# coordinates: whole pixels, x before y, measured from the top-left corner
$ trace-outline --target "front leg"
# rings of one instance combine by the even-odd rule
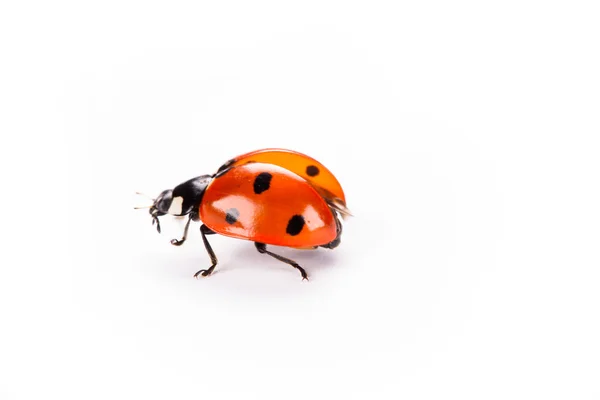
[[[191,222],[193,218],[193,217],[190,213],[190,215],[184,229],[184,231],[182,239],[178,240],[179,239],[173,239],[171,240],[171,244],[176,246],[180,246],[186,241],[189,227]]]

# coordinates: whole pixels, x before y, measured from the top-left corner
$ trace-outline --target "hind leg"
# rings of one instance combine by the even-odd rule
[[[267,254],[276,259],[292,266],[300,271],[303,280],[309,280],[306,272],[302,267],[292,260],[271,252],[266,249],[266,245],[262,243],[256,242],[255,241],[255,245],[258,251],[263,254]]]
[[[321,247],[331,249],[338,247],[341,242],[342,229],[342,225],[335,210],[332,210],[336,223],[336,228],[337,234],[335,239],[329,243],[324,245],[319,246]]]

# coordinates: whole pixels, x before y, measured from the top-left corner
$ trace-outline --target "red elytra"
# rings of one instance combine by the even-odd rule
[[[232,167],[226,173],[215,178],[207,187],[200,205],[200,220],[213,231],[223,235],[274,245],[293,247],[304,247],[324,245],[334,240],[337,234],[334,215],[323,197],[299,175],[277,165],[261,163],[251,163]]]

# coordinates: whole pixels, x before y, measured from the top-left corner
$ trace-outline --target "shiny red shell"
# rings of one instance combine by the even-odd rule
[[[310,183],[323,197],[331,202],[342,204],[345,208],[346,202],[345,195],[340,183],[334,175],[321,163],[308,155],[292,150],[277,148],[268,148],[253,151],[240,155],[227,162],[224,167],[238,166],[251,162],[257,162],[277,165],[286,169],[300,176]]]
[[[200,218],[207,227],[216,232],[223,235],[267,244],[299,248],[324,245],[334,240],[337,234],[335,218],[332,211],[321,194],[301,176],[285,168],[278,165],[247,160],[253,162],[229,166],[220,171],[207,187],[200,205]]]

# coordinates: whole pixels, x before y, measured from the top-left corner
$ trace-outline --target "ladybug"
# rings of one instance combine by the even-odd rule
[[[231,159],[222,165],[214,174],[198,176],[160,193],[149,208],[153,223],[160,234],[159,217],[167,214],[175,216],[188,216],[182,238],[170,240],[172,245],[181,246],[186,240],[191,221],[202,221],[200,231],[205,248],[211,260],[211,266],[196,273],[194,277],[207,277],[215,270],[218,260],[206,236],[214,234],[253,241],[258,251],[290,265],[299,271],[303,279],[308,279],[306,271],[294,261],[267,250],[267,244],[302,249],[315,249],[319,247],[334,249],[340,244],[342,231],[341,219],[351,215],[347,208],[343,189],[333,174],[323,165],[307,155],[292,150],[271,148],[253,151]]]

